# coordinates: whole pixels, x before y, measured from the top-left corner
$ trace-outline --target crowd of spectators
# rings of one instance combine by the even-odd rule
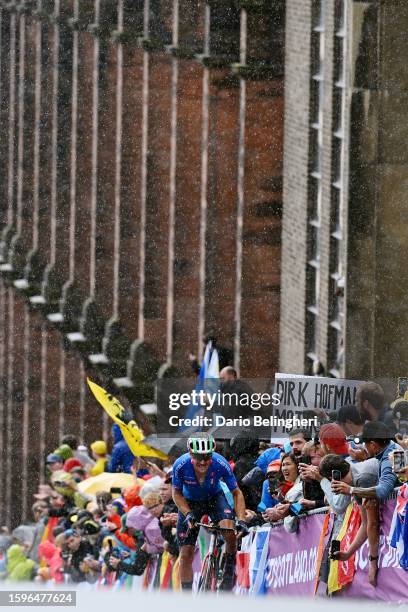
[[[9,534],[4,527],[0,536],[0,576],[13,581],[34,580],[41,582],[99,582],[110,585],[129,576],[142,576],[150,562],[166,553],[171,561],[176,561],[179,552],[176,536],[177,508],[172,498],[172,462],[134,458],[123,438],[119,426],[113,425],[113,447],[110,456],[105,441],[96,440],[88,448],[80,444],[74,435],[65,435],[59,446],[46,456],[47,475],[34,497],[31,524],[19,526]],[[398,399],[391,408],[384,407],[384,392],[376,383],[363,383],[358,390],[356,404],[342,407],[331,421],[329,416],[317,432],[293,429],[279,445],[255,439],[253,432],[244,431],[227,443],[217,440],[217,451],[225,456],[233,468],[246,502],[246,521],[250,527],[282,521],[289,534],[296,531],[303,513],[328,506],[335,515],[331,539],[335,539],[348,506],[352,501],[361,508],[361,525],[348,550],[333,553],[332,559],[347,560],[367,539],[369,547],[369,582],[375,586],[378,572],[379,506],[397,486],[408,479],[408,467],[396,471],[393,464],[393,452],[408,449],[408,432],[405,427],[408,413],[408,402]],[[131,481],[127,487],[108,486],[90,495],[81,484],[89,478],[109,473],[130,475]],[[324,581],[331,554],[328,544],[321,572]]]

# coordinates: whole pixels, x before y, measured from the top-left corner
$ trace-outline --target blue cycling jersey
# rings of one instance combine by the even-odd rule
[[[213,453],[211,463],[206,474],[204,482],[200,484],[195,473],[194,466],[190,454],[186,453],[177,459],[173,466],[172,482],[174,487],[182,492],[183,496],[187,499],[195,501],[205,501],[210,499],[222,490],[219,480],[223,479],[230,491],[236,489],[238,485],[235,477],[229,464],[223,456],[217,453]]]

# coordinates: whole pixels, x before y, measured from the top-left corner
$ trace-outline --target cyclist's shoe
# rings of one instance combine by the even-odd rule
[[[192,591],[193,582],[181,582],[181,587],[182,591]]]
[[[220,590],[225,591],[230,591],[234,588],[235,578],[234,573],[229,573],[225,571],[224,572],[221,583],[220,584]]]

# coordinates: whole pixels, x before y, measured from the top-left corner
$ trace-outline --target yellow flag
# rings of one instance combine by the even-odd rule
[[[124,438],[133,454],[136,456],[151,457],[156,457],[164,460],[168,459],[166,454],[143,443],[144,436],[143,432],[125,408],[120,403],[117,399],[101,387],[87,378],[88,384],[94,396],[114,422],[119,425]]]

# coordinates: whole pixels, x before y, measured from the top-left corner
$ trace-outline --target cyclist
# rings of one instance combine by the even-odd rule
[[[229,464],[223,456],[215,452],[215,442],[213,437],[206,433],[197,433],[188,439],[187,447],[189,452],[178,458],[173,466],[173,499],[178,508],[177,534],[180,550],[180,579],[183,590],[192,590],[193,574],[192,566],[195,544],[199,529],[195,524],[201,520],[203,515],[209,515],[212,521],[225,528],[236,528],[236,533],[247,534],[247,527],[244,520],[245,510],[245,503],[243,495],[238,487],[236,479]],[[222,590],[232,590],[234,583],[236,547],[236,534],[232,532],[226,532],[224,537],[226,544],[226,550],[224,572],[221,586]],[[233,496],[235,512],[229,505],[224,494],[220,483],[221,479],[225,482]],[[235,527],[235,514],[238,520]]]

